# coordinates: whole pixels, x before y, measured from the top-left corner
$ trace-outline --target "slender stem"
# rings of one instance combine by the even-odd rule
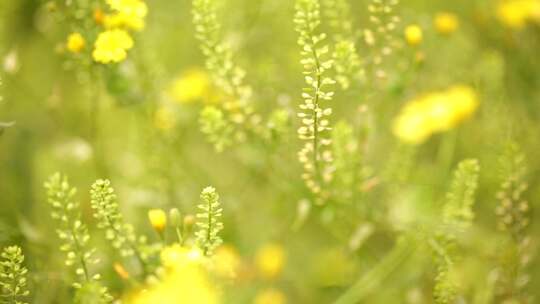
[[[354,304],[361,303],[364,298],[372,292],[390,275],[412,254],[416,247],[416,245],[411,238],[404,238],[406,239],[399,240],[392,250],[374,267],[370,271],[364,275],[340,297],[332,304]]]

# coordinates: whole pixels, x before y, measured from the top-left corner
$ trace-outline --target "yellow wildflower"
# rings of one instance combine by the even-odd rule
[[[114,263],[113,266],[114,270],[118,275],[121,278],[125,280],[129,279],[130,276],[128,271],[126,270],[122,264],[118,263]]]
[[[285,252],[282,246],[278,244],[267,244],[259,249],[256,254],[255,259],[255,263],[260,274],[263,278],[270,279],[277,277],[282,271],[284,266],[286,257]]]
[[[187,103],[195,101],[206,97],[210,95],[210,77],[204,70],[196,68],[188,70],[175,80],[173,82],[170,89],[170,94],[173,99],[181,103]]]
[[[223,277],[227,277],[232,278],[236,277],[238,271],[240,267],[242,262],[240,257],[238,253],[234,247],[227,245],[222,245],[216,250],[213,256],[213,264],[215,272],[219,275]]]
[[[219,297],[216,289],[210,280],[210,276],[204,266],[204,256],[201,251],[196,248],[186,248],[177,244],[172,246],[164,248],[161,254],[161,260],[163,268],[163,274],[156,283],[149,285],[126,298],[126,303],[131,304],[154,304],[158,303],[165,304],[215,304],[219,303]]]
[[[536,0],[508,0],[500,2],[497,8],[497,19],[505,25],[511,28],[518,29],[524,28],[527,23],[531,21],[536,22],[540,22],[540,1]]]
[[[280,291],[276,289],[267,289],[257,293],[257,294],[254,301],[254,304],[285,304],[286,302],[286,298],[284,294]]]
[[[414,46],[418,45],[422,42],[423,38],[423,33],[421,28],[417,25],[410,25],[406,27],[405,32],[405,36],[406,40],[409,45]]]
[[[164,230],[167,223],[167,216],[165,212],[163,210],[159,209],[153,209],[148,212],[148,217],[151,224],[153,228],[157,231],[161,233]]]
[[[105,16],[104,23],[107,28],[115,28],[122,27],[135,30],[142,30],[145,25],[145,18],[148,12],[148,8],[145,2],[138,0],[107,0],[107,4],[115,13]]]
[[[70,52],[74,53],[78,53],[82,51],[84,49],[86,42],[84,38],[80,33],[76,32],[70,34],[67,39],[66,47]]]
[[[458,29],[459,25],[459,20],[457,16],[455,14],[446,12],[441,12],[436,15],[434,19],[434,23],[436,30],[440,33],[444,35],[448,35],[453,33]]]
[[[127,55],[127,51],[133,47],[133,41],[130,35],[126,31],[118,29],[113,30],[109,30],[102,32],[99,34],[94,46],[94,50],[92,55],[95,61],[105,64],[115,62],[120,62],[126,59]]]
[[[102,9],[98,8],[96,9],[95,9],[93,14],[93,18],[96,23],[96,24],[101,25],[104,23],[105,15]]]
[[[479,104],[476,94],[472,88],[465,86],[459,85],[444,91],[431,93],[409,102],[395,120],[393,126],[393,131],[395,136],[408,143],[417,144],[421,143],[434,133],[443,132],[453,128],[463,121],[471,116],[476,110]]]

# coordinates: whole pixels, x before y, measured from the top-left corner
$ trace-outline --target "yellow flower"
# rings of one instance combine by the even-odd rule
[[[540,1],[536,0],[508,0],[500,2],[497,8],[497,17],[501,23],[511,28],[518,29],[524,28],[528,21],[540,22]]]
[[[126,59],[127,55],[127,51],[133,47],[133,41],[130,35],[126,31],[118,29],[113,30],[108,30],[100,33],[94,45],[94,50],[92,54],[93,57],[96,62],[104,63],[105,64],[115,62],[120,62]]]
[[[154,115],[154,123],[155,127],[163,131],[167,131],[172,129],[174,127],[175,123],[175,119],[171,110],[166,107],[161,107],[159,108],[158,108]]]
[[[115,13],[105,16],[104,23],[107,28],[113,28],[122,27],[135,30],[142,30],[145,25],[145,18],[148,12],[148,8],[145,2],[138,0],[107,0],[107,4]]]
[[[203,70],[197,68],[193,68],[183,73],[180,77],[173,81],[170,90],[170,94],[173,99],[181,103],[186,103],[195,101],[210,96],[210,79],[208,74]]]
[[[441,12],[436,15],[434,20],[434,24],[437,31],[442,34],[447,35],[454,33],[458,28],[459,26],[459,20],[457,16],[455,14],[446,12]]]
[[[396,137],[407,143],[416,144],[422,143],[434,133],[444,132],[455,127],[464,120],[470,117],[476,110],[479,104],[477,96],[473,89],[459,84],[444,91],[430,93],[420,98],[410,101],[403,109],[394,121],[393,126],[393,132]]]
[[[119,277],[125,280],[129,279],[130,276],[128,271],[126,270],[122,264],[118,263],[114,263],[113,266],[114,271],[118,274]]]
[[[165,212],[163,210],[159,209],[153,209],[148,212],[148,217],[151,224],[153,228],[157,231],[161,233],[164,229],[167,223],[167,216]]]
[[[96,9],[95,9],[93,14],[93,18],[96,23],[96,24],[101,25],[104,23],[105,16],[104,11],[98,8]]]
[[[280,291],[275,289],[267,289],[257,293],[257,294],[254,301],[254,304],[285,304],[286,302],[286,298],[284,294]]]
[[[213,262],[214,269],[217,274],[223,277],[235,278],[240,267],[242,262],[240,257],[238,253],[234,247],[227,245],[222,245],[216,250],[212,258]]]
[[[414,46],[418,45],[422,42],[423,38],[423,33],[421,28],[417,25],[410,25],[406,27],[405,32],[405,36],[406,40],[409,45]]]
[[[72,33],[68,36],[66,46],[69,51],[73,53],[77,53],[81,52],[84,48],[86,43],[84,38],[80,33],[76,32]]]
[[[208,272],[204,266],[204,256],[201,251],[196,248],[186,248],[177,244],[164,248],[161,253],[161,260],[163,268],[162,276],[158,278],[158,282],[146,286],[130,295],[126,299],[126,303],[131,304],[219,304],[219,295],[214,285],[211,281]]]
[[[255,258],[255,263],[260,274],[263,278],[270,279],[277,277],[282,271],[284,266],[286,257],[285,252],[282,246],[277,244],[268,244],[258,249]]]

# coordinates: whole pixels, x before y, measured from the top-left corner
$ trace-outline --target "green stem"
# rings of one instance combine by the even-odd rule
[[[416,244],[414,240],[408,236],[398,241],[398,242],[390,252],[374,267],[370,271],[364,275],[340,297],[332,304],[355,304],[359,303],[372,292],[406,260],[413,252],[416,248]]]

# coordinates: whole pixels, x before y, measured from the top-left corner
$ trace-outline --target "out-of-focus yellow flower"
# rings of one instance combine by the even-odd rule
[[[168,131],[172,129],[175,125],[175,118],[173,114],[169,108],[165,107],[161,107],[156,110],[156,111],[154,115],[154,124],[157,129],[164,131]]]
[[[103,25],[105,17],[105,15],[102,9],[98,8],[94,10],[93,16],[95,23],[99,25]]]
[[[167,216],[165,212],[163,210],[159,209],[153,209],[148,212],[148,217],[151,224],[153,228],[157,231],[161,233],[164,230],[167,223]]]
[[[507,0],[500,2],[497,8],[497,19],[505,25],[511,28],[518,29],[523,29],[528,22],[540,22],[540,0]]]
[[[280,291],[276,289],[266,289],[256,294],[256,296],[254,300],[254,304],[285,304],[286,302],[286,296]]]
[[[442,34],[447,35],[454,33],[458,28],[459,26],[459,20],[457,16],[455,14],[447,12],[443,12],[436,14],[436,15],[434,19],[434,24],[437,31]]]
[[[219,304],[219,296],[218,292],[212,283],[209,275],[205,267],[204,257],[201,251],[196,248],[186,248],[177,244],[166,248],[161,252],[161,260],[163,268],[163,274],[156,283],[147,286],[130,295],[126,299],[126,303],[131,304]]]
[[[129,275],[130,276],[128,272],[123,266],[123,265],[119,263],[115,263],[114,262],[113,267],[115,271],[118,275],[121,278],[125,280],[129,279]]]
[[[70,52],[74,53],[78,53],[82,51],[84,49],[86,42],[84,38],[80,33],[76,32],[70,34],[67,39],[66,46],[66,47]]]
[[[406,27],[405,32],[405,38],[408,44],[412,46],[414,46],[418,45],[422,42],[423,38],[423,32],[421,28],[417,25],[410,25]]]
[[[95,43],[94,48],[92,55],[95,61],[106,64],[116,62],[120,62],[126,59],[127,55],[127,51],[133,47],[133,40],[129,34],[126,31],[118,29],[108,30],[100,33]]]
[[[203,70],[198,68],[193,68],[184,72],[181,76],[174,80],[170,88],[170,94],[175,101],[182,103],[187,103],[196,101],[209,96],[210,94],[210,78],[208,74]]]
[[[242,262],[240,256],[234,247],[227,245],[222,245],[216,250],[212,258],[213,262],[213,266],[216,273],[221,276],[231,278],[235,278],[240,267]]]
[[[417,144],[422,143],[434,133],[443,132],[453,128],[463,121],[471,116],[476,110],[479,104],[477,96],[473,89],[462,85],[458,85],[444,91],[430,93],[422,97],[413,100],[408,103],[394,121],[393,127],[393,131],[396,136],[403,141],[408,143]]]
[[[257,252],[255,258],[255,263],[258,270],[260,274],[263,278],[270,279],[277,277],[282,271],[285,263],[286,257],[285,252],[282,246],[278,244],[267,244],[260,248]]]
[[[108,28],[116,28],[121,27],[136,30],[142,30],[145,25],[145,18],[148,12],[148,8],[145,2],[138,0],[107,0],[107,3],[114,13],[105,16],[104,21],[104,25]]]

